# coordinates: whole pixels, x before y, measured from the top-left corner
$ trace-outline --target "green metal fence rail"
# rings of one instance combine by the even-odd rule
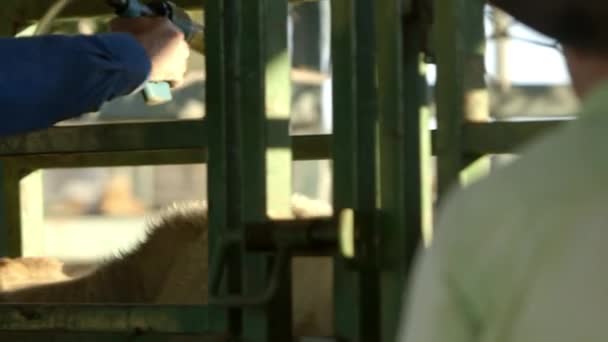
[[[145,151],[167,151],[207,150],[208,120],[178,120],[180,121],[98,124],[82,126],[71,126],[55,127],[45,130],[17,136],[0,138],[0,157],[9,157],[14,156],[25,157],[57,155],[85,156],[95,161],[95,154],[112,153],[135,153]],[[459,153],[468,154],[497,154],[513,152],[521,145],[529,141],[543,132],[572,119],[561,119],[557,120],[533,120],[521,122],[465,122],[459,127],[463,147]],[[318,160],[331,158],[332,135],[321,134],[317,135],[297,135],[291,136],[293,160]],[[432,140],[432,154],[439,155],[441,151],[438,130],[433,130],[431,134]],[[270,121],[267,125],[267,130],[275,130],[281,126]],[[277,146],[281,144],[269,136],[269,146]],[[89,166],[85,160],[83,166]]]

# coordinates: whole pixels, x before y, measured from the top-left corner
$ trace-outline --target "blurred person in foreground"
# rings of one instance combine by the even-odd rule
[[[158,17],[118,18],[110,22],[111,32],[93,35],[52,35],[18,38],[0,38],[0,107],[4,120],[0,127],[0,136],[22,133],[49,127],[58,122],[98,110],[104,103],[118,97],[127,95],[142,89],[146,81],[168,81],[174,86],[182,82],[186,69],[190,50],[182,32],[168,18]]]
[[[502,9],[521,22],[558,41],[562,46],[575,91],[582,103],[579,119],[551,130],[519,150],[520,159],[465,190],[453,191],[444,201],[434,240],[429,247],[420,251],[404,303],[398,342],[575,342],[602,342],[608,340],[608,273],[603,265],[608,258],[608,95],[608,0],[556,0],[550,1],[494,0],[489,3]]]

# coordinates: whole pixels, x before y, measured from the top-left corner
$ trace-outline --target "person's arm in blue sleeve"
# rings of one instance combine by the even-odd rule
[[[22,38],[0,38],[0,118],[4,119],[0,124],[0,136],[25,132],[49,127],[57,122],[99,109],[104,102],[131,93],[139,88],[147,79],[151,70],[151,62],[146,51],[132,35],[125,33],[109,33],[89,36],[62,36],[58,35]]]

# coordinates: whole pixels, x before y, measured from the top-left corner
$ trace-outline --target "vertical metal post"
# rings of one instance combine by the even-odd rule
[[[485,56],[486,46],[485,42],[484,9],[485,2],[480,0],[469,0],[464,3],[466,8],[463,11],[465,18],[464,36],[466,56],[465,57],[464,102],[464,120],[471,122],[488,122],[490,119],[489,93],[485,81],[486,72],[485,65]],[[461,185],[465,186],[489,174],[491,170],[492,162],[490,156],[464,156],[464,163],[460,178]]]
[[[289,133],[289,123],[291,103],[290,78],[291,63],[287,43],[287,3],[283,1],[258,0],[260,1],[243,1],[240,13],[241,29],[242,44],[240,49],[241,111],[242,158],[244,171],[242,189],[244,221],[265,219],[268,211],[276,215],[289,216],[291,212],[290,200],[291,196],[291,145]],[[291,339],[291,268],[288,263],[285,267],[278,292],[274,300],[265,307],[246,307],[243,312],[243,337],[248,341],[283,341]],[[268,283],[268,279],[273,258],[264,255],[246,254],[243,260],[245,278],[244,287],[246,293],[260,293]],[[280,321],[284,324],[275,324]]]
[[[227,233],[241,234],[244,222],[266,218],[267,210],[282,216],[290,216],[291,178],[291,147],[289,133],[290,99],[290,58],[287,46],[287,3],[282,1],[261,1],[219,0],[209,2],[206,11],[208,57],[207,55],[209,132],[209,183],[210,223],[213,234],[211,241],[215,244]],[[283,341],[291,338],[290,324],[276,325],[277,320],[289,322],[291,315],[291,269],[287,265],[276,298],[268,305],[242,308],[231,312],[229,323],[230,331],[242,336],[245,341]],[[228,267],[227,289],[229,293],[249,295],[261,292],[267,285],[272,258],[264,255],[244,253],[242,249],[236,248],[231,251],[232,257]]]
[[[0,162],[0,179],[2,194],[0,202],[0,256],[7,256],[11,257],[44,255],[43,199],[42,192],[42,178],[41,171],[32,171],[19,165],[18,161],[14,158],[3,158]]]
[[[229,192],[229,185],[233,180],[229,177],[228,150],[229,146],[228,137],[227,118],[229,109],[227,105],[228,101],[237,101],[233,98],[234,90],[227,78],[227,64],[231,63],[230,58],[230,51],[231,39],[229,11],[224,4],[234,1],[214,0],[206,0],[205,5],[205,42],[207,47],[206,60],[206,101],[208,129],[208,140],[207,145],[209,150],[208,163],[209,241],[209,257],[214,256],[221,243],[221,237],[230,232],[232,222],[230,204],[233,200],[233,194]],[[222,288],[227,292],[238,293],[241,288],[240,280],[241,268],[239,256],[232,253],[228,261],[228,266],[226,272],[226,281]],[[216,329],[228,331],[234,334],[240,334],[240,310],[230,309],[224,316],[216,320]]]
[[[332,42],[334,107],[333,126],[333,151],[334,207],[337,212],[343,208],[356,208],[361,222],[360,241],[356,249],[358,254],[354,263],[341,257],[336,257],[334,271],[335,325],[335,336],[350,341],[379,341],[379,310],[378,273],[375,267],[375,231],[376,227],[373,214],[376,208],[376,173],[374,160],[376,155],[376,110],[374,72],[374,33],[373,2],[366,0],[349,1],[345,0],[332,0]]]
[[[437,71],[436,101],[437,105],[437,124],[438,128],[436,141],[438,197],[441,199],[449,190],[453,186],[458,186],[460,172],[463,166],[462,145],[462,126],[465,115],[465,85],[465,64],[466,48],[463,28],[465,24],[463,0],[449,0],[440,2],[435,8],[435,31]]]
[[[402,90],[404,143],[403,198],[404,225],[400,227],[392,227],[384,232],[384,240],[383,250],[390,251],[389,268],[383,278],[384,319],[383,334],[383,341],[394,341],[400,309],[391,303],[403,303],[402,297],[408,286],[412,262],[421,242],[428,242],[432,236],[431,159],[431,153],[429,123],[429,114],[427,106],[427,86],[425,74],[424,54],[421,48],[426,45],[427,33],[430,29],[431,10],[419,1],[403,18],[403,86]]]
[[[489,108],[489,97],[485,81],[485,57],[484,2],[480,0],[472,0],[459,3],[463,0],[452,0],[436,7],[435,23],[437,66],[438,77],[436,90],[438,131],[436,143],[438,166],[438,195],[440,199],[453,187],[464,186],[488,174],[491,168],[491,161],[489,157],[464,155],[462,145],[462,129],[464,121],[486,122],[490,119]]]
[[[18,33],[16,32],[19,25],[19,16],[20,2],[12,1],[5,4],[1,13],[0,14],[0,37],[8,37],[13,36]]]
[[[424,83],[420,68],[421,30],[413,19],[417,13],[415,8],[409,9],[404,20],[401,0],[376,0],[375,5],[376,31],[376,59],[379,127],[378,194],[380,201],[380,254],[381,271],[380,278],[381,308],[381,341],[394,341],[401,309],[402,297],[413,252],[419,241],[422,217],[422,192],[421,183],[422,143],[425,132],[421,120],[424,89]]]
[[[265,6],[264,34],[265,38],[264,54],[265,58],[266,119],[268,124],[272,126],[268,131],[268,140],[274,146],[269,146],[267,152],[267,179],[268,183],[267,192],[267,204],[274,213],[281,215],[291,215],[291,206],[290,201],[292,189],[291,178],[292,174],[291,169],[292,158],[291,151],[291,141],[289,133],[289,125],[291,110],[291,57],[289,49],[288,33],[288,9],[286,1],[264,0]]]
[[[290,132],[290,123],[292,94],[291,71],[292,65],[289,38],[288,34],[289,28],[288,22],[289,18],[287,1],[264,0],[262,11],[265,15],[263,22],[265,43],[262,47],[265,64],[265,108],[267,133],[266,144],[266,191],[267,209],[276,215],[282,215],[291,216],[292,176],[292,156]],[[278,342],[288,340],[292,335],[292,297],[292,279],[291,262],[287,262],[284,266],[282,276],[276,298],[270,304],[267,325],[269,340]],[[281,320],[288,324],[277,325]]]
[[[2,197],[0,195],[0,256],[18,257],[22,255],[22,241],[20,206],[20,187],[19,183],[21,179],[15,164],[9,159],[5,158],[0,161],[0,180]],[[0,15],[0,36],[5,37],[15,36],[15,19],[17,11],[17,4],[10,3],[6,9],[5,7]]]
[[[1,186],[0,207],[0,256],[15,257],[21,256],[23,251],[22,246],[23,242],[21,228],[21,220],[20,189],[19,185],[21,178],[17,168],[14,163],[6,159],[0,160],[0,182]]]
[[[356,162],[357,128],[355,94],[356,87],[355,52],[355,1],[345,0],[336,0],[331,2],[332,28],[332,37],[331,41],[333,62],[332,66],[333,80],[333,167],[334,173],[333,190],[333,203],[336,211],[342,208],[353,208],[356,204],[356,183],[357,167]]]
[[[507,53],[509,48],[510,42],[508,35],[508,33],[510,18],[506,13],[497,8],[492,8],[493,16],[494,31],[499,35],[496,39],[496,76],[499,88],[501,92],[509,91],[511,87],[511,83],[509,79],[509,69],[507,57]]]

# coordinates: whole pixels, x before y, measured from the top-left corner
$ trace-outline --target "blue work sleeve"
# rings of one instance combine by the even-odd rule
[[[51,35],[42,37],[0,38],[0,120],[0,136],[26,132],[49,127],[57,122],[89,112],[97,111],[105,102],[120,96],[129,94],[139,88],[148,78],[151,68],[151,62],[145,50],[131,35],[123,33],[108,33],[88,36],[81,35],[75,36]]]

